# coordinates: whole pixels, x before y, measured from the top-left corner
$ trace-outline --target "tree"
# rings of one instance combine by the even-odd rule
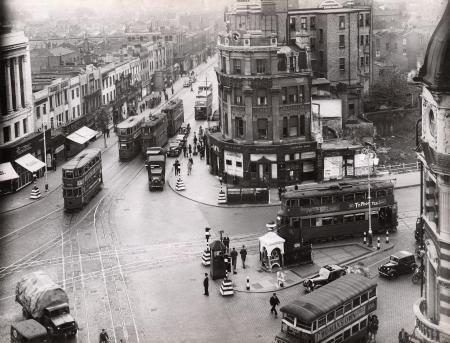
[[[103,106],[96,111],[95,117],[95,121],[97,129],[103,133],[104,141],[104,147],[107,148],[106,137],[109,131],[110,118],[109,114]]]

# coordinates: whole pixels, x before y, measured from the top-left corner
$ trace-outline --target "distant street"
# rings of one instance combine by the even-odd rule
[[[62,210],[62,192],[60,188],[44,199],[24,208],[0,216],[2,227],[0,238],[0,343],[9,342],[9,323],[22,319],[20,307],[14,302],[14,286],[22,274],[36,270],[45,270],[68,291],[72,311],[81,329],[73,342],[97,342],[100,329],[106,328],[113,342],[123,339],[127,342],[195,342],[204,341],[237,342],[270,342],[280,327],[280,320],[269,316],[268,294],[254,294],[238,293],[232,298],[222,298],[218,293],[216,283],[212,284],[210,298],[203,297],[201,283],[204,269],[200,264],[199,254],[205,246],[204,227],[213,227],[213,239],[218,237],[221,229],[231,237],[231,246],[245,244],[251,253],[257,253],[257,236],[265,232],[265,224],[275,218],[277,207],[242,208],[222,208],[202,205],[179,196],[166,185],[163,192],[149,192],[147,175],[141,155],[129,162],[118,162],[117,145],[112,145],[103,155],[104,188],[81,212],[67,213]],[[412,304],[419,296],[420,287],[412,284],[409,275],[393,281],[379,280],[379,315],[380,321],[379,342],[396,342],[397,333],[403,326],[411,331],[413,323]],[[403,249],[413,250],[413,231],[419,204],[419,187],[396,190],[400,218],[399,232],[393,235],[397,242],[395,251]],[[176,94],[184,100],[185,120],[193,127],[189,140],[200,125],[207,126],[206,122],[195,122],[193,112],[194,94],[187,87]],[[377,279],[377,268],[392,251],[388,251],[363,261]],[[301,285],[278,292],[282,305],[301,294]],[[217,84],[211,64],[205,72],[199,72],[197,84],[206,79],[213,82],[215,95]],[[167,172],[171,173],[172,158],[168,158]],[[206,162],[196,158],[194,168]],[[215,96],[213,110],[217,108]]]

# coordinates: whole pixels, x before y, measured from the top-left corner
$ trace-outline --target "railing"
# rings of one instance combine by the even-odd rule
[[[296,114],[301,111],[301,110],[303,106],[302,104],[289,104],[287,105],[281,105],[280,108],[280,114],[284,114],[291,113]]]
[[[232,113],[237,114],[245,115],[245,106],[237,105],[231,105],[231,109]]]
[[[255,114],[270,114],[272,109],[272,107],[270,106],[253,106],[252,109],[252,113]]]
[[[430,343],[436,343],[440,342],[440,331],[439,326],[433,323],[428,319],[427,319],[423,313],[425,310],[426,303],[424,298],[420,298],[415,302],[413,306],[413,310],[416,320],[416,326],[413,335],[418,338],[423,342]]]
[[[377,172],[382,172],[380,173],[386,172],[390,174],[398,174],[412,172],[419,171],[420,169],[420,165],[417,161],[416,163],[405,163],[393,165],[387,165],[377,166]]]

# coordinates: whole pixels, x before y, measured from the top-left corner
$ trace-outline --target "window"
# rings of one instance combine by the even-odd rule
[[[339,70],[342,72],[346,71],[345,70],[345,58],[339,58]]]
[[[370,65],[370,55],[366,54],[368,55],[365,55],[365,63],[366,65]]]
[[[322,205],[331,204],[332,202],[332,197],[330,196],[322,196],[321,199],[321,203]]]
[[[364,56],[361,56],[360,59],[360,66],[363,67],[364,67]]]
[[[311,18],[310,16],[310,28],[311,30],[315,30],[316,28],[316,17],[312,16]]]
[[[370,15],[371,14],[367,13],[365,15],[365,24],[366,26],[370,26]]]
[[[244,124],[243,119],[238,117],[238,118],[235,119],[236,136],[239,137],[245,136],[244,135]]]
[[[257,59],[256,62],[256,69],[257,73],[265,73],[266,70],[265,65],[265,60],[261,59]]]
[[[282,135],[283,139],[284,138],[288,137],[288,117],[283,117]]]
[[[352,335],[355,335],[359,330],[359,324],[356,324],[352,326]]]
[[[370,37],[371,36],[367,35],[365,37],[365,43],[368,47],[370,43]]]
[[[80,116],[80,105],[77,105],[77,116]]]
[[[373,289],[369,291],[369,297],[370,299],[375,297],[376,295],[376,289]]]
[[[42,110],[44,116],[46,113],[46,104],[43,104],[43,112]]]
[[[72,114],[74,120],[76,117],[75,107],[73,107],[72,110],[73,113]]]
[[[339,48],[345,48],[345,35],[339,35]]]
[[[360,327],[361,331],[365,326],[366,328],[367,322],[367,321],[368,320],[364,319],[360,322]]]
[[[226,165],[232,165],[232,161],[227,159],[226,161]]]
[[[287,69],[287,59],[285,54],[278,54],[278,71],[286,71]]]
[[[363,46],[364,44],[364,35],[360,35],[360,46]]]
[[[339,16],[339,29],[341,30],[345,29],[345,16]]]
[[[238,161],[236,161],[236,167],[242,168],[242,162]]]
[[[338,318],[343,315],[343,307],[339,307],[335,312],[336,312],[335,317]]]
[[[365,213],[357,213],[359,214],[355,214],[355,221],[364,221],[365,219]]]
[[[353,308],[354,308],[360,305],[360,298],[358,297],[359,298],[355,298],[353,301]]]
[[[261,106],[263,105],[267,105],[267,97],[265,96],[258,96],[257,99],[257,105]]]
[[[50,107],[50,111],[54,110],[53,109],[53,96],[51,96],[49,97]]]
[[[343,340],[343,334],[340,334],[336,336],[335,339],[334,343],[341,343]]]
[[[428,116],[428,122],[429,130],[430,134],[434,137],[436,137],[436,122],[434,112],[431,110],[430,109]]]
[[[407,55],[407,50],[404,48],[402,53],[404,57],[405,56]]]
[[[364,304],[368,299],[368,293],[365,293],[361,295],[361,304]]]
[[[318,328],[319,328],[325,325],[326,323],[326,318],[325,316],[321,318],[318,320]]]
[[[14,126],[15,138],[18,138],[20,135],[20,126],[19,128],[20,123],[19,122],[15,122],[17,123],[14,123]]]
[[[324,37],[323,33],[323,29],[319,29],[319,43],[323,43],[323,35]]]
[[[234,72],[236,74],[241,74],[241,60],[239,59],[235,59],[233,60]]]
[[[346,313],[352,310],[352,304],[350,303],[348,303],[344,305],[344,313]]]
[[[295,24],[296,18],[294,17],[290,17],[289,20],[289,25],[290,29],[295,29]]]
[[[345,331],[344,332],[344,339],[346,339],[346,338],[350,337],[351,334],[351,330],[349,329]]]
[[[364,14],[359,14],[359,27],[363,27],[364,25]]]
[[[268,137],[268,120],[266,119],[258,119],[257,121],[258,139],[267,139]]]
[[[5,143],[11,140],[10,133],[11,135],[10,130],[10,126],[7,126],[3,128],[3,133],[4,141]]]
[[[307,18],[305,17],[301,17],[300,20],[300,28],[303,30],[307,30]]]
[[[227,134],[228,134],[228,116],[227,112],[224,112],[224,133]]]
[[[77,87],[76,90],[76,96],[79,97],[79,87]]]
[[[323,51],[319,51],[319,64],[322,68],[324,64],[324,53]]]
[[[298,136],[298,117],[296,116],[291,116],[289,119],[289,135],[290,137],[294,137]]]
[[[40,107],[38,106],[36,106],[36,118],[39,119],[40,117]]]
[[[335,315],[334,311],[327,314],[327,321],[328,323],[334,320],[335,319]]]
[[[225,73],[227,72],[226,67],[226,59],[223,55],[222,60],[221,66],[222,68],[222,72]]]
[[[325,217],[327,218],[322,218],[322,225],[332,225],[333,223],[333,218],[331,217]]]
[[[310,47],[311,51],[313,51],[314,52],[316,48],[316,39],[314,38],[310,38]]]

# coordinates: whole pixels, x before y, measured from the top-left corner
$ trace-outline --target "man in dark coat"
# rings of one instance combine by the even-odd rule
[[[185,144],[183,147],[183,153],[184,155],[182,156],[187,157],[187,148]]]
[[[99,336],[99,343],[107,343],[109,341],[109,337],[105,329],[102,329],[102,330]]]
[[[208,275],[209,274],[205,273],[205,277],[203,282],[204,290],[204,295],[209,296],[209,280]]]
[[[237,259],[238,253],[233,246],[231,253],[230,251],[230,254],[232,262],[233,270],[233,274],[237,274],[236,269]]]
[[[278,306],[280,303],[279,299],[277,298],[276,293],[273,293],[273,295],[270,299],[271,311],[269,312],[274,313],[275,313],[275,317],[277,317],[277,313],[276,306]]]
[[[245,262],[247,254],[247,249],[246,251],[245,245],[243,245],[241,250],[240,251],[241,258],[243,266],[244,270],[245,268]]]

